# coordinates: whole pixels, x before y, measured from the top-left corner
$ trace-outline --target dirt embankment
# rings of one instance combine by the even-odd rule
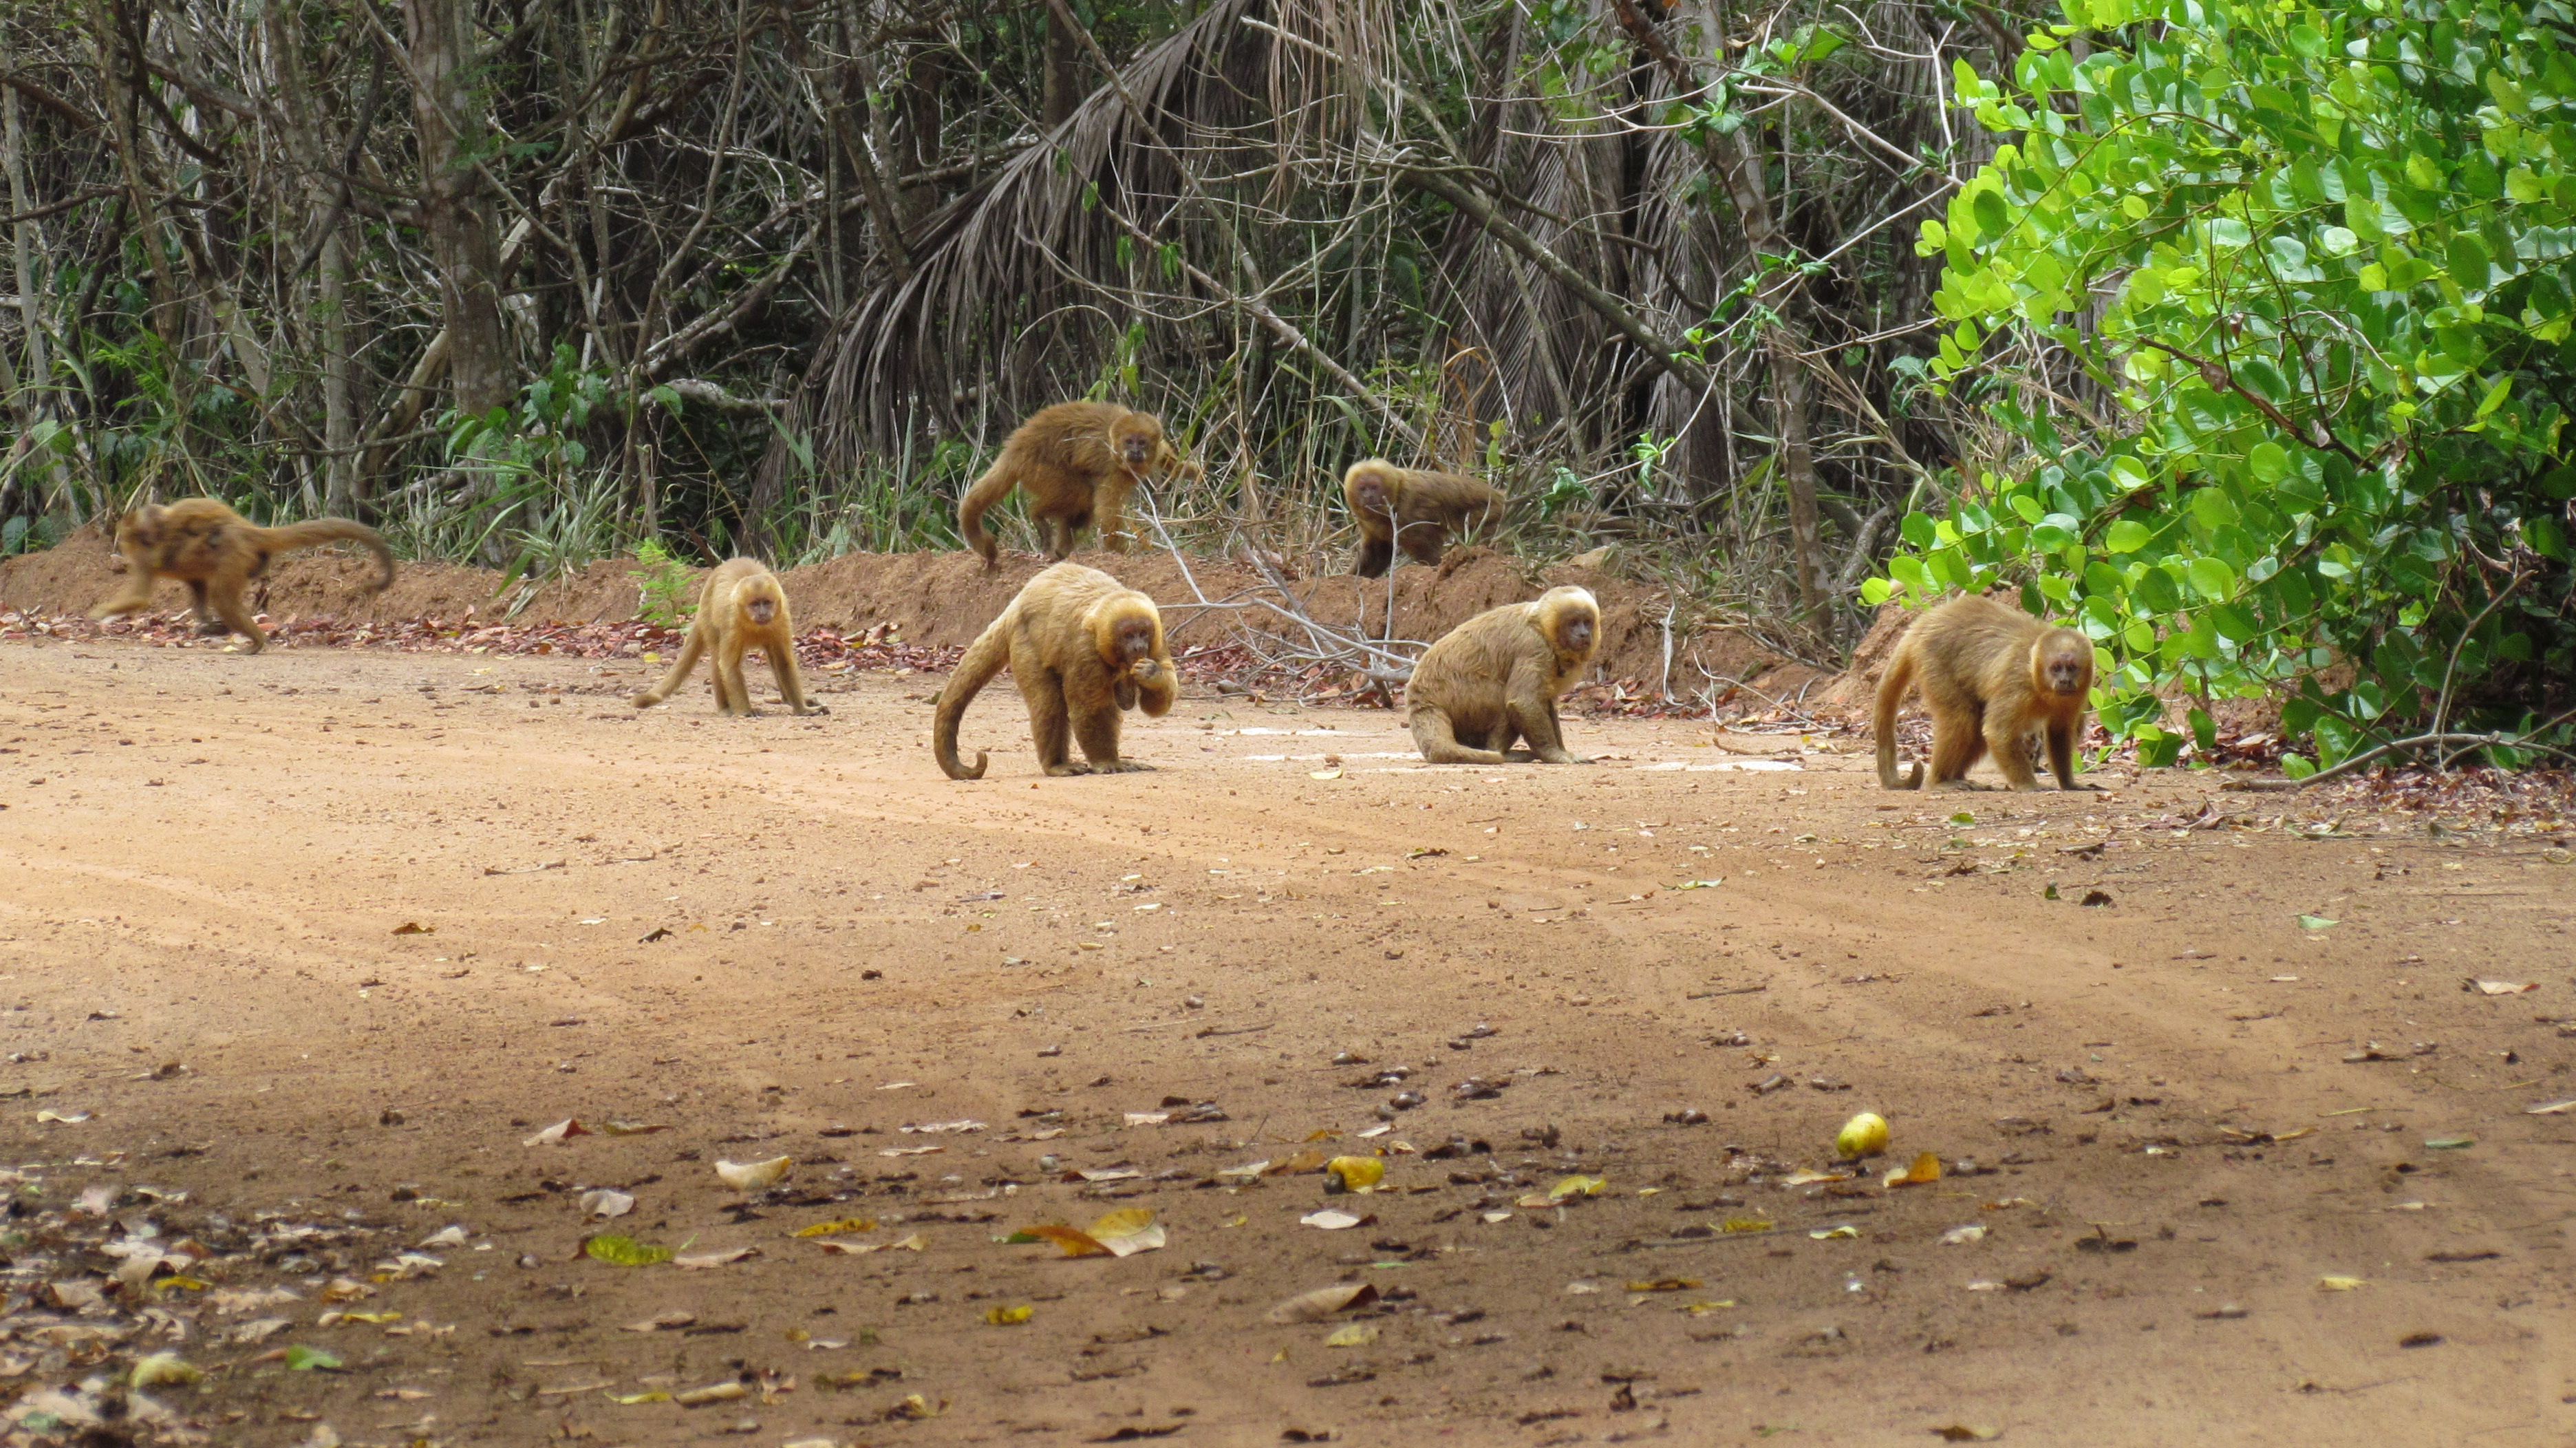
[[[1532,598],[1553,584],[1580,584],[1596,594],[1604,613],[1598,677],[1693,695],[1721,678],[1795,690],[1818,677],[1732,629],[1675,627],[1667,675],[1666,595],[1591,566],[1539,568],[1483,548],[1463,548],[1435,568],[1405,566],[1392,577],[1393,636],[1428,642],[1489,607]],[[642,600],[631,559],[605,560],[537,587],[521,604],[517,587],[503,594],[499,571],[441,563],[406,563],[383,595],[366,593],[373,566],[357,553],[316,549],[279,558],[257,606],[279,623],[320,617],[371,625],[423,618],[582,623],[623,621],[637,616]],[[851,632],[890,622],[906,641],[935,647],[965,645],[1044,564],[1031,555],[1009,555],[989,573],[969,552],[849,554],[784,574],[800,624]],[[1177,649],[1231,640],[1238,624],[1283,637],[1302,633],[1283,613],[1258,601],[1271,592],[1256,572],[1233,560],[1089,551],[1077,560],[1112,573],[1161,603]],[[53,549],[0,562],[0,607],[43,617],[84,612],[120,583],[114,549],[98,530],[84,528]],[[1325,625],[1385,632],[1391,581],[1328,574],[1291,583],[1302,607]],[[185,603],[177,585],[165,585],[159,602],[174,610]]]

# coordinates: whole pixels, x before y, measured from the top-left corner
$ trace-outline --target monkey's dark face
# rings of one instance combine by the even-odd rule
[[[1153,629],[1145,619],[1131,617],[1120,622],[1113,635],[1114,667],[1122,671],[1132,668],[1139,660],[1150,658],[1153,652]]]
[[[743,609],[753,624],[765,627],[771,624],[777,615],[779,603],[775,597],[765,593],[752,595],[744,602]]]
[[[1588,654],[1593,649],[1596,630],[1595,621],[1588,613],[1570,610],[1561,616],[1558,625],[1558,643],[1560,650],[1570,655]]]
[[[2044,646],[2040,661],[2039,675],[2045,687],[2061,697],[2076,697],[2088,692],[2092,682],[2093,666],[2089,645],[2079,647],[2071,641],[2060,640]]]
[[[1131,469],[1142,467],[1151,459],[1160,441],[1159,429],[1137,423],[1120,425],[1113,434],[1115,449],[1123,464]]]
[[[1381,480],[1372,476],[1357,484],[1356,493],[1360,509],[1366,513],[1382,515],[1391,511],[1387,487]]]

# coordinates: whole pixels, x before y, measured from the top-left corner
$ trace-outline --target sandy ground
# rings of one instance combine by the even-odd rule
[[[1924,1443],[1945,1427],[2033,1443],[2567,1443],[2576,1432],[2568,1244],[2576,1118],[2525,1109],[2574,1096],[2567,839],[2548,830],[2330,817],[2164,771],[2105,795],[1888,797],[1851,754],[1736,755],[1687,723],[1574,724],[1590,768],[1423,769],[1391,716],[1196,697],[1127,736],[1153,774],[1038,781],[1007,682],[969,714],[965,744],[996,752],[987,781],[951,784],[929,762],[925,677],[843,680],[824,719],[714,717],[702,684],[641,717],[623,702],[650,666],[283,649],[261,656],[93,639],[0,647],[0,1138],[14,1154],[0,1376],[23,1442],[104,1413],[87,1442],[541,1444],[1093,1442]],[[1161,1250],[1076,1260],[1002,1236],[1136,1206],[1157,1214]],[[1895,1150],[1860,1181],[1793,1181],[1864,1108],[1894,1122]],[[1384,1190],[1327,1197],[1322,1174],[1220,1175],[1314,1149],[1385,1156]],[[582,1255],[600,1230],[728,1262],[625,1266]],[[1343,1283],[1375,1294],[1323,1321],[1274,1322],[1283,1299]],[[170,1249],[149,1282],[115,1283],[103,1239]],[[124,1395],[135,1357],[159,1351],[206,1374]],[[795,1160],[767,1193],[727,1189],[714,1161]],[[1928,1149],[1947,1164],[1938,1183],[1889,1190],[1876,1175]],[[742,1396],[686,1408],[665,1395],[739,1382]],[[593,1188],[632,1196],[624,1216],[586,1219]],[[568,1117],[595,1134],[523,1144]],[[1569,1175],[1603,1187],[1547,1204]]]

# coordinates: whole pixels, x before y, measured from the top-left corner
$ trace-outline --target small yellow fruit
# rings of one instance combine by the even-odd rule
[[[1836,1138],[1836,1147],[1840,1155],[1847,1159],[1858,1159],[1878,1155],[1887,1149],[1890,1139],[1890,1125],[1876,1113],[1864,1112],[1856,1115],[1843,1125]]]

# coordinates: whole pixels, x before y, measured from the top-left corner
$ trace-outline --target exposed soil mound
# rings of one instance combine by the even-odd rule
[[[1426,643],[1486,609],[1535,597],[1550,585],[1578,584],[1594,591],[1604,614],[1598,677],[1692,697],[1723,681],[1750,680],[1778,666],[1779,659],[1737,631],[1668,626],[1665,594],[1584,565],[1540,569],[1482,547],[1455,549],[1438,568],[1405,566],[1383,580],[1333,574],[1290,583],[1302,607],[1325,626]],[[371,595],[372,563],[356,551],[327,547],[279,557],[253,604],[280,625],[319,619],[379,625],[417,619],[583,623],[617,622],[637,617],[643,598],[631,559],[604,560],[536,587],[502,587],[496,570],[441,563],[404,563],[387,591]],[[1030,555],[1007,555],[993,571],[963,551],[847,555],[785,574],[800,625],[850,632],[888,624],[902,641],[930,648],[967,645],[1045,563]],[[1176,650],[1234,641],[1240,625],[1283,639],[1302,639],[1302,628],[1261,598],[1277,599],[1253,568],[1228,559],[1092,552],[1076,556],[1154,597],[1163,607]],[[85,612],[121,582],[119,562],[105,534],[85,527],[51,550],[0,561],[0,607],[42,617]],[[185,607],[185,591],[169,583],[155,599],[165,609]],[[1796,679],[1768,681],[1797,690],[1814,676],[1801,668]],[[1391,591],[1394,627],[1386,626]]]

